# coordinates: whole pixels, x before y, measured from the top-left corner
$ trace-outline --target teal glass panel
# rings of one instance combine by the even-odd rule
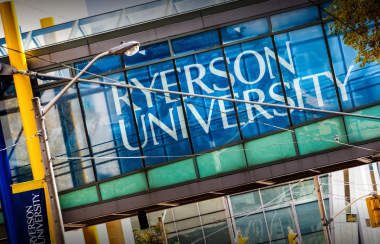
[[[249,166],[253,166],[275,161],[292,157],[296,157],[296,153],[291,132],[284,132],[265,137],[245,143],[244,145],[248,163]]]
[[[260,212],[261,213],[253,214],[245,218],[243,217],[239,218],[235,218],[236,227],[241,233],[244,238],[249,238],[249,240],[246,244],[259,244],[268,242],[269,240],[267,229],[265,223],[264,214],[263,216],[262,210],[259,210]]]
[[[291,196],[290,189],[288,184],[284,184],[284,185],[268,188],[260,191],[262,197],[263,205],[266,210],[271,209],[277,209],[283,207],[289,206],[291,200]]]
[[[223,222],[207,225],[204,226],[204,233],[206,237],[206,243],[209,244],[230,244],[231,242],[229,231],[227,227],[227,222],[223,221]]]
[[[0,224],[4,224],[4,217],[2,212],[0,212]]]
[[[346,116],[345,115],[344,119],[346,126],[347,131],[348,139],[350,143],[354,143],[368,140],[380,137],[380,121],[378,120],[362,118]],[[372,107],[354,112],[353,114],[369,115],[374,116],[380,116],[380,105]]]
[[[265,216],[268,224],[269,233],[271,237],[271,240],[280,240],[286,238],[287,240],[288,232],[287,228],[289,227],[293,229],[294,231],[296,230],[291,208],[287,207],[288,208],[284,208],[272,211],[265,212]]]
[[[240,169],[247,167],[246,165],[246,161],[243,149],[243,147],[240,143],[239,145],[234,146],[219,150],[214,152],[199,156],[196,159],[200,176],[201,178],[218,174]]]
[[[148,187],[145,175],[143,172],[131,175],[121,178],[113,180],[103,183],[99,185],[101,194],[102,200],[106,200],[117,197],[124,196],[148,190]]]
[[[334,142],[334,136],[337,135],[339,136],[339,141],[342,143],[347,143],[347,140],[342,117],[337,117],[326,120],[308,125],[295,129],[296,134],[296,138],[298,145],[300,155],[302,155],[334,148],[341,146],[342,145]]]
[[[299,222],[299,225],[301,230],[301,234],[307,234],[318,231],[322,231],[323,230],[319,209],[318,203],[319,202],[315,201],[313,202],[296,206],[297,217]]]
[[[292,188],[293,199],[296,204],[306,203],[309,202],[317,200],[317,198],[315,188],[314,181],[315,180],[311,179],[309,180],[305,180],[300,183],[297,183],[300,181],[295,182],[291,184]]]
[[[188,159],[178,162],[174,163],[160,167],[152,169],[148,171],[148,177],[150,188],[154,189],[157,188],[166,186],[180,183],[196,179],[196,173],[194,168],[193,159]]]
[[[64,194],[59,196],[60,205],[62,210],[79,206],[92,203],[98,202],[99,200],[97,192],[96,186],[90,186],[92,187],[85,188],[75,191]]]
[[[261,203],[258,191],[253,191],[255,192],[243,193],[245,194],[235,195],[230,197],[231,204],[234,216],[241,215],[249,213],[258,209],[260,209],[261,205]],[[259,212],[262,210],[258,211]]]

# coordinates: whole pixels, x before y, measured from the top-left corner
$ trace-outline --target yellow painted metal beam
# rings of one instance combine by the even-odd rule
[[[97,228],[96,226],[90,226],[82,229],[83,231],[85,242],[85,244],[100,244]]]
[[[116,244],[125,243],[121,220],[115,220],[117,221],[107,222],[106,225],[109,242],[111,244]]]

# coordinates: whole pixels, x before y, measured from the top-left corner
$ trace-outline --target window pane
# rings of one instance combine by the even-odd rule
[[[24,48],[27,49],[25,50],[43,46],[65,41],[69,39],[70,34],[74,25],[74,21],[70,22],[45,28],[40,29],[32,31],[31,39],[29,43],[27,43],[23,42],[26,44]]]
[[[256,40],[232,46],[225,49],[226,55],[229,59],[229,70],[234,92],[237,99],[267,103],[284,105],[284,100],[281,82],[275,59],[271,37]],[[289,121],[286,109],[282,109],[265,106],[261,106],[241,103],[237,103],[240,121],[242,128],[243,137],[248,138],[279,129],[273,125],[281,125],[281,127],[285,127],[289,126]],[[288,83],[285,84],[289,87]]]
[[[223,43],[227,43],[235,41],[242,40],[253,37],[270,33],[268,23],[266,18],[262,18],[260,19],[254,20],[229,26],[220,29],[221,34],[223,42]]]
[[[264,243],[269,241],[268,234],[263,213],[258,213],[260,214],[254,214],[249,216],[245,218],[236,218],[235,221],[237,230],[240,230],[243,237],[244,238],[249,238],[247,244],[255,244]]]
[[[183,219],[192,217],[197,216],[199,215],[198,211],[197,204],[190,204],[188,205],[180,206],[173,209],[176,221]]]
[[[121,17],[121,21],[120,26],[124,26],[131,25],[159,18],[163,18],[166,14],[169,15],[172,13],[169,9],[168,2],[168,0],[157,0],[155,1],[150,1],[147,3],[142,4],[132,7],[126,8],[125,11],[125,15]],[[174,8],[172,8],[173,14],[177,13]]]
[[[288,232],[287,228],[288,226],[295,230],[295,226],[292,214],[291,208],[290,207],[271,211],[267,211],[265,212],[269,230],[269,234],[271,235],[271,239],[273,240],[277,240],[285,238],[289,237],[288,236]]]
[[[201,228],[195,228],[193,229],[187,230],[179,232],[178,231],[179,240],[181,244],[192,244],[196,241],[200,244],[204,243],[203,237],[203,233]]]
[[[348,143],[346,135],[345,137],[345,132],[342,117],[338,117],[326,120],[316,123],[297,128],[295,129],[297,142],[298,142],[299,154],[304,155],[310,153],[338,147],[342,145],[334,142],[334,136],[337,135],[339,136],[339,141],[343,143]],[[321,137],[323,139],[317,139]],[[329,139],[331,141],[325,141]]]
[[[147,166],[154,165],[166,161],[174,159],[173,156],[191,155],[191,151],[182,108],[181,102],[178,95],[159,93],[155,93],[143,90],[131,89],[131,94],[134,105],[137,120],[143,124],[138,126],[140,138],[143,149],[144,155],[149,156],[161,156],[154,158],[147,158],[145,162]],[[175,91],[178,91],[177,82],[172,61],[169,61],[161,63],[142,67],[137,69],[131,70],[127,72],[129,84],[139,87],[145,87]]]
[[[212,223],[221,221],[222,220],[226,220],[226,215],[225,211],[221,211],[221,212],[214,213],[201,216],[202,224],[204,225]]]
[[[201,225],[200,219],[199,217],[195,217],[195,218],[188,219],[181,221],[176,221],[176,223],[178,231],[187,229],[199,226]]]
[[[98,202],[99,200],[96,188],[96,186],[93,186],[89,187],[78,190],[64,194],[60,195],[59,198],[60,205],[62,210],[79,206],[92,203]]]
[[[262,212],[261,207],[261,203],[258,190],[254,192],[251,192],[243,194],[232,196],[230,198],[233,211],[233,215],[236,216],[242,214],[247,214],[253,211],[258,210],[254,213]]]
[[[36,80],[34,77],[30,77],[33,86],[46,84],[60,80],[62,79],[55,79],[39,76],[38,76]],[[62,69],[54,71],[52,71],[45,73],[43,74],[52,75],[64,77],[71,77],[69,68],[65,68],[67,69]]]
[[[200,211],[200,214],[204,214],[213,212],[221,210],[224,210],[223,198],[217,198],[209,200],[203,201],[202,201],[198,203]]]
[[[327,19],[328,13],[322,10],[326,10],[326,8],[329,8],[331,6],[332,2],[330,1],[331,2],[327,2],[320,4],[322,16],[323,19]]]
[[[12,145],[18,142],[25,140],[25,135],[23,129],[17,98],[12,98],[6,100],[0,101],[0,116],[4,139],[7,147]],[[27,147],[25,143],[23,143],[17,146],[7,149],[8,158],[13,180],[14,183],[19,183],[27,181],[33,180]]]
[[[347,131],[348,139],[350,143],[355,143],[372,139],[380,137],[380,121],[378,120],[362,118],[346,116],[345,115],[344,119]],[[354,112],[354,114],[358,114],[376,116],[380,116],[380,105],[361,110]]]
[[[299,222],[299,225],[301,230],[301,234],[307,234],[318,231],[322,231],[323,230],[321,218],[319,210],[318,202],[312,202],[310,203],[304,204],[296,206],[297,217]]]
[[[99,184],[102,200],[106,200],[111,199],[117,197],[124,196],[144,191],[148,190],[148,186],[146,178],[144,173],[142,172],[117,179],[105,182],[106,183]]]
[[[195,51],[220,45],[220,42],[217,30],[213,30],[211,31],[199,33],[193,35],[182,37],[175,39],[172,40],[172,47],[175,54],[176,55],[182,54]]]
[[[82,78],[92,76],[92,74],[99,74],[116,70],[123,68],[123,66],[121,62],[121,57],[119,56],[106,56],[99,59],[92,64],[92,65],[85,71],[89,73],[85,73],[80,77]],[[76,74],[79,74],[81,70],[83,70],[88,64],[92,59],[87,60],[79,62],[74,64],[74,66],[77,70],[76,69]],[[111,82],[113,81],[106,80],[106,82]]]
[[[80,83],[79,85],[82,99],[85,118],[92,148],[94,156],[99,157],[109,157],[95,160],[98,179],[103,179],[135,170],[142,167],[141,159],[135,158],[112,159],[111,157],[140,157],[139,146],[135,129],[133,117],[126,88],[122,88],[113,86],[112,87],[94,84]],[[119,73],[108,76],[125,84],[124,73]]]
[[[380,75],[380,66],[375,62],[368,64],[361,68],[356,63],[355,58],[358,52],[344,44],[342,35],[338,36],[331,34],[328,24],[325,27],[334,68],[335,73],[339,90],[339,94],[342,102],[343,109],[347,110],[350,109],[379,101],[380,85],[379,81]]]
[[[286,206],[289,206],[289,202],[291,199],[290,189],[288,184],[283,185],[275,187],[268,188],[260,191],[262,198],[263,204],[265,209],[269,209],[278,208]]]
[[[132,56],[128,56],[124,55],[124,60],[126,68],[127,67],[139,64],[141,64],[149,62],[166,58],[171,56],[168,43],[167,41],[159,43],[140,47],[139,52]]]
[[[45,116],[45,121],[48,132],[50,151],[52,157],[88,157],[89,153],[80,105],[75,84],[63,95]],[[94,173],[91,160],[79,159],[75,160],[54,160],[53,164],[58,191],[65,190],[95,181]],[[46,106],[64,87],[60,87],[35,93],[36,96],[40,97],[42,106]]]
[[[153,189],[166,186],[180,183],[196,179],[196,173],[194,167],[193,159],[191,158],[189,159],[173,163],[160,167],[152,169],[147,171],[149,181],[149,185],[151,189]]]
[[[190,131],[195,152],[201,151],[216,147],[239,140],[239,133],[233,106],[232,102],[228,102],[192,97],[184,97],[187,118],[189,123]],[[195,94],[203,94],[220,97],[230,97],[229,83],[225,76],[225,66],[221,50],[215,50],[184,57],[175,61],[179,70],[179,78],[182,92]]]
[[[286,88],[286,92],[289,102],[299,107],[337,111],[339,110],[338,102],[332,76],[321,26],[314,26],[274,36],[279,56],[280,64],[284,81],[288,82],[290,86]],[[326,116],[327,114],[302,111],[298,110],[293,110],[291,115],[294,125]]]
[[[0,98],[1,98],[12,95],[16,95],[16,92],[13,79],[13,76],[1,76],[0,79]]]
[[[278,31],[294,27],[305,24],[319,21],[319,17],[318,8],[319,7],[313,6],[305,8],[304,8],[291,11],[271,16],[270,18],[272,25],[272,30],[274,31]]]
[[[206,240],[207,244],[230,244],[231,240],[228,227],[227,226],[227,222],[222,222],[220,223],[212,224],[204,226],[204,231],[206,238]]]
[[[295,181],[292,185],[292,192],[294,201],[296,204],[308,202],[317,200],[317,197],[315,189],[314,180],[305,180],[300,183],[296,182]]]
[[[295,157],[296,153],[291,132],[284,132],[265,137],[245,143],[244,146],[247,159],[249,166],[253,166],[275,161],[288,158]],[[282,142],[279,145],[278,142]]]
[[[244,168],[247,167],[244,153],[243,148],[241,144],[234,146],[230,147],[219,150],[196,157],[199,173],[201,178],[223,173]]]

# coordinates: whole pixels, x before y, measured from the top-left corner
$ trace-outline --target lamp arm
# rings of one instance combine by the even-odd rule
[[[58,99],[62,97],[65,92],[76,82],[79,78],[94,62],[100,58],[105,56],[109,54],[109,51],[105,52],[104,52],[98,55],[90,61],[90,62],[84,69],[80,71],[80,73],[73,78],[54,98],[44,107],[42,112],[44,116],[58,100]]]

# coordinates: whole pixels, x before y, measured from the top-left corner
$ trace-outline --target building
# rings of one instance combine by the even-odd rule
[[[50,144],[65,226],[68,231],[135,216],[141,209],[149,213],[160,211],[174,204],[180,207],[195,203],[263,188],[269,184],[280,184],[357,166],[368,167],[368,163],[377,162],[375,152],[379,150],[379,122],[368,119],[270,107],[205,99],[189,96],[182,97],[81,82],[72,87],[46,116]],[[330,3],[322,0],[316,6],[305,0],[199,1],[178,0],[174,1],[157,1],[25,33],[23,37],[29,68],[34,71],[72,77],[96,55],[124,41],[137,40],[142,43],[140,51],[136,56],[107,56],[97,61],[82,78],[146,87],[277,104],[379,116],[378,90],[380,86],[378,67],[375,63],[359,68],[354,62],[355,52],[344,45],[340,37],[330,36],[328,25],[331,21],[321,10]],[[15,92],[11,76],[1,81],[0,117],[6,144],[11,145],[24,139]],[[7,150],[15,183],[31,180],[31,172],[25,143]],[[49,80],[38,77],[31,80],[35,94],[45,105],[68,82],[64,80]],[[5,47],[0,62],[8,62]],[[293,230],[302,231],[302,224]],[[364,216],[359,224],[366,225]],[[352,175],[348,181],[356,181]]]

